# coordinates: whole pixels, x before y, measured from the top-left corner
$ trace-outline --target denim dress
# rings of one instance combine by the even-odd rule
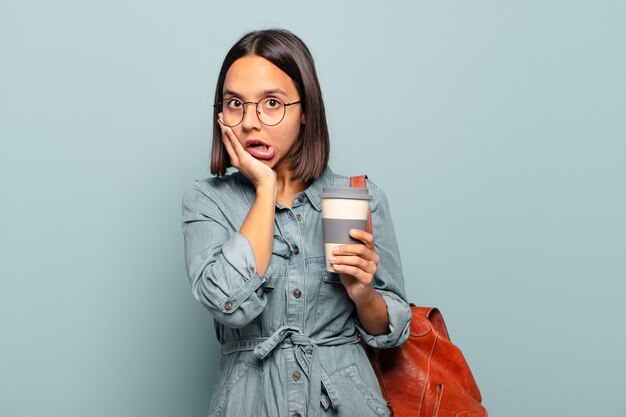
[[[206,307],[213,317],[222,354],[208,416],[233,416],[241,417],[388,416],[389,412],[360,341],[361,337],[368,345],[380,348],[400,346],[408,337],[411,314],[406,298],[398,249],[385,193],[368,179],[367,186],[372,197],[370,204],[375,247],[380,260],[373,284],[387,304],[390,332],[382,335],[371,335],[361,327],[357,319],[355,308],[337,274],[326,272],[325,264],[320,195],[323,186],[349,186],[349,177],[337,175],[328,169],[305,190],[295,195],[291,209],[276,202],[273,249],[269,267],[263,276],[257,274],[255,256],[249,241],[238,232],[255,198],[255,187],[239,172],[194,182],[184,193],[182,204],[182,223],[187,271],[194,297]]]

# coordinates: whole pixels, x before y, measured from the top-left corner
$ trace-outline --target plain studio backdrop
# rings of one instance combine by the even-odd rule
[[[622,1],[388,1],[384,2],[208,1],[0,1],[0,417],[137,417],[206,416],[219,353],[210,314],[193,299],[185,271],[180,223],[182,192],[194,179],[208,177],[212,98],[221,60],[232,44],[249,30],[277,27],[289,29],[304,39],[315,58],[327,108],[332,144],[331,165],[338,174],[367,174],[387,192],[401,252],[408,296],[416,304],[438,306],[444,313],[453,340],[463,349],[492,416],[624,416],[626,335],[626,121],[626,4]]]

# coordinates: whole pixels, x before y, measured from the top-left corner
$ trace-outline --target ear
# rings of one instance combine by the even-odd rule
[[[306,124],[305,115],[303,112],[301,115],[301,123],[302,125]]]

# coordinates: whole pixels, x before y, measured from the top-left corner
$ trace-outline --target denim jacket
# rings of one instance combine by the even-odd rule
[[[194,182],[184,193],[182,205],[182,222],[187,270],[193,294],[212,314],[218,339],[222,346],[222,355],[210,407],[210,416],[266,417],[333,416],[388,416],[389,412],[359,339],[376,348],[388,348],[400,345],[408,338],[411,313],[406,299],[398,249],[385,193],[368,179],[367,184],[372,199],[370,203],[375,249],[381,259],[372,285],[387,303],[390,330],[388,334],[370,335],[359,325],[354,306],[336,274],[325,271],[320,195],[323,186],[349,186],[349,177],[337,175],[328,169],[304,191],[295,195],[291,209],[276,202],[273,249],[270,264],[265,274],[257,274],[255,256],[249,241],[238,232],[255,198],[255,187],[239,172]]]

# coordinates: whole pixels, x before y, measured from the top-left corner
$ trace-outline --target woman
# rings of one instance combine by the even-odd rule
[[[359,339],[372,346],[385,348],[400,345],[408,336],[411,313],[406,300],[398,250],[385,194],[368,180],[374,236],[364,231],[352,230],[350,236],[362,243],[343,245],[336,250],[331,261],[339,274],[326,272],[321,219],[320,193],[323,186],[349,186],[349,177],[335,175],[328,166],[329,141],[321,92],[310,51],[298,37],[282,29],[248,33],[231,48],[223,63],[216,86],[211,171],[218,176],[193,183],[183,196],[183,228],[187,269],[194,296],[212,313],[222,355],[210,408],[210,416],[294,417],[323,415],[344,416],[387,416],[388,410]],[[226,174],[230,166],[238,171]]]

